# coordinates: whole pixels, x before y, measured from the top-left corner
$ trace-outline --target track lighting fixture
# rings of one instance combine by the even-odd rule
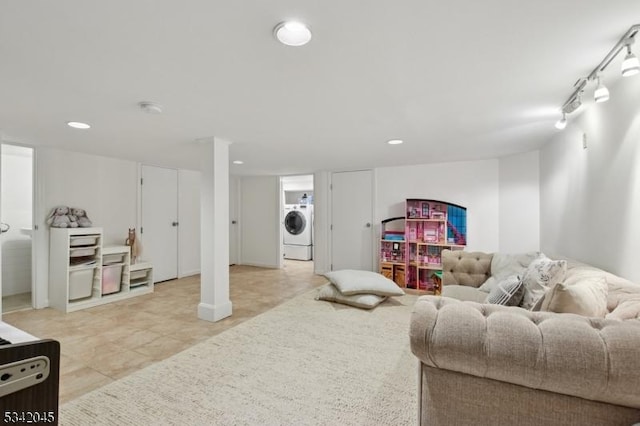
[[[637,57],[632,53],[631,48],[631,43],[634,41],[631,38],[629,42],[626,46],[627,53],[623,61],[621,68],[621,72],[624,77],[632,76],[640,72],[640,63]]]
[[[567,122],[567,115],[575,111],[581,104],[581,95],[589,81],[598,81],[594,93],[594,100],[599,103],[609,101],[609,91],[603,83],[600,75],[619,54],[621,51],[626,50],[626,54],[622,64],[621,70],[624,77],[634,75],[640,72],[640,62],[631,50],[631,45],[635,42],[635,37],[640,30],[640,24],[635,24],[629,28],[623,36],[609,52],[601,62],[590,72],[588,76],[578,79],[574,85],[574,90],[562,106],[561,109],[563,116],[554,126],[558,129],[565,129]]]
[[[559,130],[561,130],[565,128],[567,124],[566,113],[563,112],[562,114],[562,118],[559,119],[555,124],[555,128]]]
[[[599,75],[597,78],[597,84],[596,88],[594,92],[594,98],[595,102],[600,103],[608,101],[610,96],[609,91],[606,86],[602,83],[602,79]]]

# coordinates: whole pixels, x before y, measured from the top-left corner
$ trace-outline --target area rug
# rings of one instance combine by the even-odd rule
[[[60,425],[325,425],[412,425],[417,423],[417,359],[410,353],[408,332],[410,315],[416,296],[408,295],[389,299],[372,311],[368,311],[314,300],[315,289],[282,304],[275,308],[169,358],[64,404],[60,410]]]

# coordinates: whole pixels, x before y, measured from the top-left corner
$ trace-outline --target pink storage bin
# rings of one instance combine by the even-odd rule
[[[122,271],[123,267],[120,263],[115,265],[107,265],[103,266],[102,271],[102,295],[117,293],[121,290],[121,285]]]

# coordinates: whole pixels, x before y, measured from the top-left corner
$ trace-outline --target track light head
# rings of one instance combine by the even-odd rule
[[[582,92],[578,92],[570,101],[563,106],[562,110],[563,114],[568,114],[572,113],[578,109],[582,104],[582,102],[581,98]]]
[[[561,118],[555,123],[555,128],[559,130],[563,130],[566,127],[567,123],[566,114],[564,111],[563,114]]]
[[[640,73],[640,62],[636,56],[632,53],[631,49],[631,45],[630,43],[626,45],[627,53],[623,61],[621,69],[622,76],[626,77],[634,75]]]
[[[607,87],[603,84],[600,76],[598,76],[597,79],[597,85],[594,94],[594,99],[596,103],[600,103],[608,101],[610,97],[609,91]]]

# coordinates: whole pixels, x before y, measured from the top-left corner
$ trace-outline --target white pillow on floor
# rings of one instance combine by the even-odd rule
[[[405,294],[403,290],[397,286],[395,282],[378,273],[361,270],[339,270],[326,273],[324,276],[330,280],[340,291],[343,295],[366,294],[372,294],[380,296],[400,296]]]
[[[321,300],[343,304],[365,309],[372,309],[384,301],[388,297],[384,296],[379,296],[371,294],[357,294],[348,296],[343,295],[333,284],[329,283],[320,288],[316,296],[316,300]]]

